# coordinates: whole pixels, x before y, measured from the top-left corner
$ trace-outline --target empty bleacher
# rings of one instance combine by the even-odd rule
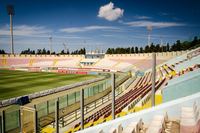
[[[159,132],[167,133],[171,133],[173,129],[173,131],[177,132],[185,133],[189,130],[194,132],[197,131],[198,121],[197,116],[198,112],[195,108],[187,112],[187,109],[183,110],[184,114],[189,117],[181,117],[180,119],[181,114],[176,115],[176,120],[170,118],[175,115],[170,110],[166,112],[158,111],[158,114],[152,113],[146,120],[141,116],[136,119],[133,119],[127,123],[122,120],[134,116],[132,117],[136,117],[130,113],[136,113],[144,109],[151,107],[151,102],[152,74],[151,70],[146,70],[151,67],[151,61],[150,57],[141,57],[137,60],[132,57],[114,56],[105,58],[100,60],[91,67],[97,68],[124,71],[122,70],[132,69],[134,65],[141,70],[145,70],[145,74],[143,76],[139,77],[133,82],[131,86],[116,98],[115,105],[115,113],[116,117],[125,116],[124,118],[118,118],[123,121],[120,123],[114,121],[108,122],[109,128],[106,123],[105,124],[105,129],[102,125],[93,128],[89,128],[90,127],[109,121],[112,119],[111,112],[111,103],[108,97],[100,99],[96,104],[101,106],[94,106],[100,108],[92,108],[88,105],[86,109],[87,111],[91,109],[91,112],[87,114],[84,123],[84,128],[88,128],[82,132],[110,132],[115,133],[113,132],[121,133],[119,132],[127,133],[131,132],[140,133],[161,133]],[[195,70],[199,68],[199,55],[187,59],[187,54],[185,54],[180,57],[175,58],[177,59],[170,59],[173,57],[162,58],[157,61],[157,64],[162,64],[157,66],[157,74],[155,88],[156,86],[156,95],[155,100],[157,105],[165,101],[165,97],[162,95],[166,95],[165,91],[166,87],[176,84],[174,81],[180,82],[184,82],[185,78],[186,77],[190,78],[190,75],[194,75],[195,72],[199,73],[199,70]],[[81,61],[81,57],[71,58],[66,60],[62,59],[44,60],[43,59],[35,61],[35,59],[31,61],[27,61],[29,66],[38,67],[80,67],[79,62]],[[67,133],[79,131],[81,128],[79,121],[76,121],[70,125],[66,125],[65,124],[66,128],[62,128],[62,132],[66,132]],[[54,122],[51,117],[47,119],[51,119],[52,124],[45,127],[40,130],[43,132],[55,132]],[[77,113],[66,115],[71,120],[73,115],[80,115],[80,111]],[[182,105],[176,108],[178,112]],[[186,92],[184,96],[188,96],[190,94]],[[61,122],[67,117],[60,119],[60,124]],[[1,61],[6,65],[7,61]],[[173,99],[169,97],[169,102]],[[197,92],[199,92],[199,88],[197,88]],[[200,85],[195,82],[195,85]],[[105,100],[107,102],[101,102]],[[148,117],[145,114],[144,117]],[[188,88],[190,86],[185,86]],[[117,123],[116,125],[112,123]],[[172,60],[167,61],[168,59]],[[127,116],[124,115],[130,114]]]
[[[116,100],[116,115],[121,113],[125,107],[129,105],[130,103],[138,98],[138,93],[141,97],[139,98],[141,99],[144,97],[150,92],[151,88],[151,78],[152,74],[151,72],[147,72],[144,76],[140,77],[139,78],[135,84],[135,87],[120,98]],[[169,74],[174,76],[174,74],[175,70],[171,67],[165,64],[165,65],[160,66],[158,70],[161,73],[157,79],[159,79],[156,83],[156,91],[160,88],[161,84],[162,86]],[[105,116],[103,117],[105,121],[111,119],[111,111],[107,111],[110,110],[111,110],[111,103],[109,107],[109,105],[105,107],[107,110],[103,111],[99,114],[101,115],[97,115],[94,114],[94,116],[98,116],[97,118],[95,117],[90,121],[89,119],[89,122],[87,120],[88,120],[87,118],[85,124],[87,125],[86,128],[87,126],[88,128],[87,122],[88,123],[90,123],[89,126],[94,125],[93,123],[99,119],[102,114],[103,115]],[[146,108],[151,106],[150,100],[148,96],[142,104],[142,109]],[[130,112],[136,112],[138,111],[137,108],[132,108],[134,109],[129,109]],[[123,103],[121,106],[117,104],[122,103]],[[77,127],[73,128],[77,131]],[[134,106],[138,103],[136,101]],[[80,122],[79,124],[79,128],[78,131],[80,128]],[[72,132],[74,130],[72,129],[71,129]],[[103,113],[108,112],[105,114]],[[125,99],[122,98],[125,97]],[[101,121],[103,121],[102,118]],[[161,93],[160,90],[159,92]],[[159,96],[162,94],[158,95]],[[120,100],[119,102],[117,101]],[[117,108],[120,107],[122,108]],[[159,103],[161,102],[157,102]],[[139,110],[141,110],[140,108]]]
[[[151,108],[137,113],[131,114],[125,116],[109,122],[89,128],[82,131],[78,131],[81,133],[90,133],[94,132],[101,133],[199,133],[200,131],[200,127],[199,129],[200,123],[199,124],[200,118],[200,93],[198,93],[193,95],[182,98],[175,101],[173,101],[154,107],[156,108]]]

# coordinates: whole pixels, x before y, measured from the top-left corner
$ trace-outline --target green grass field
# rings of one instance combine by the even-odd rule
[[[62,86],[75,83],[78,82],[95,78],[98,76],[90,75],[85,75],[65,74],[52,73],[38,72],[27,72],[21,71],[5,70],[1,70],[0,68],[0,100],[6,99],[23,95],[29,94],[40,91]]]

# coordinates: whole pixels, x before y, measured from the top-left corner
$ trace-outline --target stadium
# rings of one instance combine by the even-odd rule
[[[68,50],[55,53],[51,48],[48,52],[45,49],[32,52],[28,49],[18,53],[14,51],[13,37],[16,31],[12,29],[12,23],[10,23],[10,53],[3,50],[0,51],[0,133],[103,133],[200,133],[200,42],[200,38],[196,37],[191,41],[180,42],[180,40],[170,46],[167,44],[155,45],[150,42],[150,33],[155,26],[147,26],[148,35],[147,36],[148,44],[138,50],[137,46],[125,48],[108,48],[106,52],[97,48],[93,50],[87,50],[90,48],[85,48],[78,51],[69,52]],[[11,20],[14,14],[14,7],[8,4],[7,9]],[[95,29],[90,27],[83,30]],[[52,43],[52,37],[49,37],[50,42]]]

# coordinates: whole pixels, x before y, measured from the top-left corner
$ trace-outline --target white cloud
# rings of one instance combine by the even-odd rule
[[[61,32],[74,33],[79,32],[83,32],[95,30],[115,30],[119,29],[119,28],[111,26],[96,26],[98,25],[94,26],[96,25],[92,26],[80,27],[64,28],[59,30]]]
[[[116,35],[110,34],[104,34],[100,36],[107,37],[114,37]]]
[[[138,15],[134,16],[134,18],[139,19],[151,19],[151,17],[145,16],[141,16]]]
[[[46,35],[52,32],[53,31],[49,30],[42,26],[35,26],[21,25],[17,25],[19,26],[14,26],[13,29],[14,35],[21,36],[35,36]],[[9,26],[7,25],[5,26],[0,28],[0,35],[10,35],[10,33]]]
[[[104,18],[109,21],[113,21],[118,19],[119,18],[123,16],[124,10],[119,8],[115,8],[113,3],[111,2],[108,4],[100,7],[98,14],[98,17],[103,18]]]
[[[52,30],[47,29],[43,26],[34,26],[22,25],[18,25],[13,27],[14,36],[32,37],[37,38],[49,38],[49,37],[52,33]],[[0,28],[0,35],[3,36],[4,36],[4,38],[9,36],[10,34],[9,25],[6,25]],[[67,39],[82,39],[86,37],[74,36],[57,35],[56,34],[52,35],[54,37],[52,38]]]
[[[174,27],[181,26],[185,26],[185,24],[184,23],[170,22],[159,22],[149,21],[143,20],[145,21],[136,21],[128,22],[124,22],[122,23],[130,26],[133,27],[145,27],[150,26],[154,28],[159,28]]]

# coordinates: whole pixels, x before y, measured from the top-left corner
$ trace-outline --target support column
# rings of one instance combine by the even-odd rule
[[[2,122],[1,120],[2,127],[2,133],[6,132],[5,131],[5,111],[3,109],[2,114],[2,119],[1,117]]]
[[[34,113],[34,119],[35,123],[34,128],[35,133],[39,132],[38,131],[38,118],[37,120],[38,116],[37,109],[36,110],[36,105],[34,105],[34,110],[35,108]]]
[[[22,132],[21,128],[22,130],[21,126],[22,128],[21,123],[21,110],[18,111],[19,116],[19,120],[18,123],[19,121],[20,133]]]
[[[49,114],[49,101],[47,101],[46,105],[47,103],[47,114]]]
[[[55,123],[56,125],[55,124],[56,128],[56,133],[59,133],[59,101],[58,98],[55,102]]]
[[[2,116],[0,114],[0,133],[2,133]]]
[[[80,104],[81,118],[81,128],[83,131],[84,127],[84,89],[81,89],[80,92]]]
[[[14,54],[14,50],[13,37],[13,17],[12,19],[13,15],[11,13],[10,16],[10,26],[11,40],[11,54]]]
[[[115,73],[112,73],[112,77],[111,75],[112,79],[112,119],[115,119]]]
[[[156,73],[156,53],[152,53],[152,107],[155,106],[155,87]]]

